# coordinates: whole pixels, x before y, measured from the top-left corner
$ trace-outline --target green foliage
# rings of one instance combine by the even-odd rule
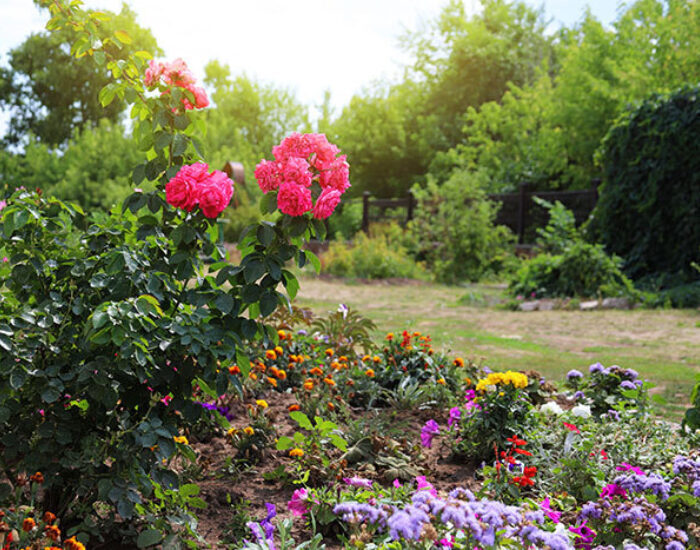
[[[494,225],[498,206],[487,199],[482,187],[483,180],[481,174],[457,171],[441,186],[431,179],[425,189],[414,189],[418,205],[414,219],[409,225],[410,234],[417,242],[418,258],[424,259],[428,267],[438,281],[448,283],[455,283],[466,280],[476,281],[491,273],[499,272],[508,262],[512,237],[508,228]]]
[[[398,278],[425,279],[427,274],[420,264],[415,262],[401,245],[391,242],[384,236],[371,238],[361,231],[356,237],[352,245],[337,241],[331,242],[329,249],[323,256],[323,271],[333,275],[345,277],[357,277],[373,279]]]
[[[261,320],[288,299],[276,289],[281,282],[293,297],[299,283],[283,266],[293,258],[301,268],[313,256],[298,249],[314,230],[311,218],[280,216],[274,222],[253,227],[241,242],[241,265],[222,262],[206,268],[201,256],[223,259],[225,252],[218,242],[218,227],[198,209],[189,213],[168,205],[162,186],[186,163],[199,159],[196,118],[184,110],[182,90],[145,98],[141,81],[147,55],[117,57],[106,45],[128,41],[124,33],[100,34],[101,16],[64,2],[52,2],[50,28],[72,28],[78,56],[92,43],[91,55],[122,78],[107,85],[99,95],[104,105],[121,96],[137,100],[132,109],[137,140],[149,159],[133,171],[134,184],[149,182],[156,190],[128,195],[120,212],[85,214],[81,207],[21,190],[12,195],[0,213],[0,228],[8,261],[0,265],[0,442],[3,448],[0,464],[8,479],[16,479],[18,472],[42,471],[47,479],[43,505],[99,538],[110,532],[110,523],[142,515],[164,535],[177,534],[196,547],[189,507],[200,505],[190,485],[183,485],[174,464],[195,461],[194,453],[180,433],[207,413],[191,398],[195,384],[215,399],[231,385],[241,390],[240,380],[227,369],[236,361],[247,375],[244,340],[276,338],[276,332],[265,327]],[[98,509],[93,506],[98,500],[106,505]]]
[[[600,198],[590,225],[591,230],[610,252],[623,257],[625,273],[635,280],[651,280],[663,276],[677,277],[681,284],[697,280],[697,273],[691,265],[700,257],[700,225],[691,221],[700,218],[700,148],[697,136],[700,131],[700,87],[686,87],[666,96],[654,95],[621,117],[607,135],[602,145],[600,158],[605,175]]]
[[[336,209],[333,216],[328,219],[328,232],[329,238],[352,240],[361,229],[362,223],[363,207],[361,201],[348,201],[345,203],[341,203]],[[353,173],[355,169],[353,165]]]
[[[149,56],[162,53],[151,32],[136,24],[136,14],[124,3],[119,14],[108,12],[92,12],[100,19],[94,19],[93,25],[100,28],[100,36],[109,37],[106,41],[93,44],[74,42],[71,30],[49,27],[53,32],[33,34],[19,46],[9,52],[9,67],[0,68],[0,106],[10,114],[9,127],[3,141],[10,144],[25,143],[30,132],[40,141],[52,147],[64,144],[76,129],[96,126],[101,118],[116,121],[125,108],[127,102],[121,97],[105,108],[98,99],[98,93],[111,79],[110,69],[105,64],[105,55],[126,57],[140,51],[150,52]],[[88,50],[99,52],[95,59],[103,63],[88,63],[75,58],[90,54]],[[127,32],[124,42],[115,36],[115,31]]]
[[[700,429],[700,376],[699,376],[696,383],[691,392],[690,398],[691,406],[685,411],[683,420],[681,426],[685,432],[686,426],[692,432]]]
[[[560,254],[576,242],[582,239],[581,235],[575,225],[575,219],[572,211],[566,208],[561,202],[557,201],[553,204],[537,197],[533,197],[534,202],[549,211],[549,219],[547,225],[543,228],[538,228],[537,233],[538,237],[536,241],[538,248],[544,252],[554,254]]]
[[[374,348],[375,346],[371,339],[370,335],[377,327],[371,319],[364,317],[355,310],[341,304],[337,311],[329,313],[327,317],[314,319],[311,328],[327,338],[326,343],[334,350],[337,355],[354,355],[355,347],[361,347],[365,353]]]

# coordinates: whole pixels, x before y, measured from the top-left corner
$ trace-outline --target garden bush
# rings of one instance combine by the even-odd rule
[[[233,183],[221,172],[211,172],[200,160],[196,118],[190,111],[206,107],[207,97],[181,59],[171,63],[148,62],[146,52],[120,59],[98,45],[124,43],[130,39],[123,31],[101,37],[98,14],[81,11],[79,3],[51,2],[51,28],[70,28],[76,35],[75,55],[89,53],[121,78],[107,85],[99,95],[104,106],[118,96],[133,101],[134,132],[149,160],[133,169],[133,183],[152,182],[153,191],[135,191],[111,215],[84,213],[79,207],[21,189],[10,196],[0,212],[4,259],[0,265],[0,429],[1,464],[6,483],[0,484],[0,499],[6,502],[26,471],[43,473],[42,507],[62,518],[68,534],[79,532],[100,539],[115,535],[115,521],[120,523],[122,541],[139,535],[139,548],[179,537],[192,547],[199,547],[189,507],[203,505],[196,488],[184,484],[184,464],[196,458],[183,431],[209,412],[192,397],[196,386],[215,399],[231,386],[241,391],[240,375],[248,374],[245,340],[277,341],[278,335],[261,320],[290,299],[276,289],[281,282],[292,299],[299,285],[284,265],[293,258],[299,266],[318,259],[300,249],[303,240],[319,233],[347,186],[347,164],[324,136],[293,134],[274,149],[278,161],[267,172],[263,210],[276,220],[252,226],[240,243],[243,258],[239,266],[220,261],[207,268],[200,257],[224,258],[216,220],[233,196]],[[290,177],[280,186],[281,172],[293,164],[299,181]]]
[[[552,297],[614,297],[621,296],[638,299],[640,295],[634,288],[633,284],[621,271],[622,259],[608,255],[602,245],[585,242],[579,230],[575,227],[573,214],[558,202],[554,204],[537,198],[538,203],[548,209],[550,216],[547,226],[538,230],[537,247],[544,252],[532,258],[524,261],[517,271],[511,276],[509,283],[509,291],[513,296]]]
[[[463,281],[477,281],[490,274],[499,273],[509,264],[511,256],[512,233],[505,227],[494,224],[498,208],[497,204],[487,199],[484,190],[484,182],[479,173],[457,171],[445,182],[439,185],[433,179],[429,180],[425,188],[413,188],[418,204],[414,218],[409,225],[410,232],[416,243],[416,257],[424,261],[436,280],[446,283],[457,283]]]
[[[603,168],[603,184],[600,190],[600,197],[589,226],[590,233],[611,252],[624,258],[623,267],[626,275],[639,282],[660,280],[662,288],[697,281],[697,273],[690,264],[700,258],[700,176],[700,142],[697,137],[700,132],[700,87],[694,86],[680,89],[668,95],[654,95],[620,117],[603,141],[599,153],[599,161]]]
[[[429,277],[424,268],[411,257],[401,245],[393,243],[384,236],[370,237],[362,232],[358,232],[351,246],[341,241],[331,242],[328,251],[322,255],[323,271],[333,275],[345,277],[356,277],[372,279],[399,278],[424,279]]]

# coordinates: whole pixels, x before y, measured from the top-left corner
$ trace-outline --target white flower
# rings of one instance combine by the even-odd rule
[[[579,404],[581,405],[577,405],[571,409],[571,412],[574,416],[582,418],[591,418],[591,407],[587,405],[583,405]]]
[[[562,408],[554,401],[549,401],[541,406],[540,409],[541,412],[548,415],[559,415],[564,412]]]

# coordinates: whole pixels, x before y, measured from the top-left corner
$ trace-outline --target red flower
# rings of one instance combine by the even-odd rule
[[[531,467],[525,467],[524,470],[524,475],[529,478],[530,478],[534,477],[537,473],[537,467],[533,466],[529,466]]]
[[[569,430],[576,433],[580,434],[580,430],[578,429],[576,425],[564,422],[563,425]]]

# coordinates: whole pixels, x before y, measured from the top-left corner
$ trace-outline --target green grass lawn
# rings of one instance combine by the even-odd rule
[[[659,410],[668,417],[678,419],[687,405],[691,389],[700,370],[700,312],[693,310],[566,311],[515,312],[496,307],[503,291],[496,285],[471,285],[467,287],[451,287],[425,283],[391,284],[349,282],[303,277],[297,305],[309,307],[318,315],[324,315],[344,303],[372,319],[379,327],[377,338],[389,331],[416,330],[431,335],[437,349],[477,361],[494,369],[535,370],[558,382],[571,369],[583,370],[596,361],[608,366],[617,365],[638,370],[642,376],[656,385],[652,392],[667,401]]]

